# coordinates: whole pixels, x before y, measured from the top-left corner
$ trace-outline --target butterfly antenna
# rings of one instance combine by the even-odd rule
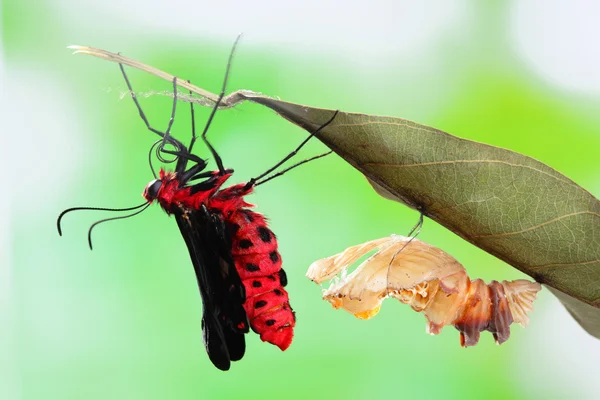
[[[151,203],[148,202],[141,205],[143,208],[133,213],[127,215],[103,219],[96,222],[91,225],[88,231],[88,243],[91,251],[92,249],[93,251],[91,236],[93,228],[98,225],[102,223],[114,220],[124,219],[127,218],[132,217],[144,211]]]
[[[137,206],[125,208],[111,208],[89,207],[75,207],[67,209],[61,212],[57,220],[57,229],[60,236],[62,236],[61,219],[68,213],[74,211],[86,210],[97,211],[102,211],[121,212],[134,210],[144,206],[149,203],[145,202]]]

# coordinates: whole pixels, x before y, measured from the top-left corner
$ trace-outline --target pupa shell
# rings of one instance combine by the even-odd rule
[[[532,310],[532,304],[541,285],[535,282],[520,280],[485,283],[479,279],[470,280],[464,267],[454,258],[440,249],[417,239],[395,235],[350,247],[336,255],[316,261],[310,267],[307,273],[308,278],[319,284],[332,279],[330,287],[323,292],[323,298],[331,303],[334,308],[341,308],[362,319],[368,319],[377,314],[385,297],[393,297],[411,306],[415,311],[423,313],[427,320],[427,333],[438,334],[445,325],[454,325],[461,333],[461,346],[471,346],[477,344],[481,331],[489,330],[499,345],[510,337],[510,324],[516,322],[525,327],[529,321],[528,312]],[[377,251],[349,274],[346,269],[373,250]]]

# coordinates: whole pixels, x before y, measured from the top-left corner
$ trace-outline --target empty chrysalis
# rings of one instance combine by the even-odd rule
[[[434,335],[439,333],[445,325],[454,325],[460,332],[460,344],[465,347],[476,345],[483,330],[491,331],[497,344],[505,342],[510,337],[510,324],[515,322],[525,326],[529,323],[528,312],[532,310],[532,304],[542,285],[527,280],[503,281],[486,284],[480,279],[470,280],[464,267],[454,258],[440,249],[414,238],[393,235],[350,247],[336,255],[316,261],[308,268],[307,277],[318,284],[332,279],[330,287],[323,292],[323,298],[331,303],[334,308],[341,308],[361,319],[369,319],[378,313],[382,302],[387,297],[393,297],[412,307],[415,311],[423,313],[427,320],[427,332]],[[348,275],[346,269],[373,250],[378,250]]]

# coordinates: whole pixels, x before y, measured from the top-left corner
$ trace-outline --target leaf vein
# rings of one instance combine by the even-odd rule
[[[578,212],[567,214],[539,224],[537,225],[526,228],[519,231],[510,232],[495,234],[472,235],[471,238],[482,238],[503,237],[515,235],[527,232],[541,227],[550,224],[557,222],[563,219],[568,218],[579,215],[589,214],[600,218],[600,214],[594,212],[588,211],[581,211]]]
[[[530,166],[519,164],[515,164],[499,160],[451,160],[447,161],[427,162],[422,163],[406,164],[398,164],[382,163],[368,162],[363,164],[363,166],[376,166],[400,168],[409,168],[427,166],[431,166],[464,163],[466,164],[471,163],[491,163],[502,164],[514,167],[526,168],[540,173],[567,184],[579,187],[574,182],[567,180]]]
[[[585,261],[570,263],[556,263],[526,267],[531,270],[539,270],[548,268],[552,267],[565,266],[570,266],[583,265],[592,264],[600,262],[600,259],[597,259],[593,260]]]

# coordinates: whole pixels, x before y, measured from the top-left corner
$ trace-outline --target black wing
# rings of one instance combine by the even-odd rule
[[[244,288],[235,267],[231,253],[231,241],[226,229],[224,221],[218,214],[212,213],[203,206],[198,210],[186,210],[178,209],[174,212],[178,225],[187,245],[194,267],[203,303],[203,315],[202,319],[203,339],[209,358],[216,367],[222,370],[229,370],[231,361],[237,361],[243,357],[245,350],[245,344],[244,333],[248,332],[247,316],[243,308],[245,297]]]

